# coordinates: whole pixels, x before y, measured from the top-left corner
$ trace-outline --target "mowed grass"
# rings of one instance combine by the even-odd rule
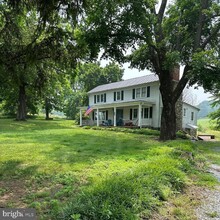
[[[215,130],[215,122],[209,120],[211,119],[208,118],[203,118],[205,119],[200,119],[198,122],[200,129],[199,134],[208,134],[215,135],[215,140],[212,142],[201,142],[199,146],[199,148],[205,157],[209,159],[207,160],[210,160],[210,163],[214,163],[220,165],[220,132],[219,130]]]
[[[172,195],[183,190],[190,181],[190,176],[195,174],[199,177],[196,164],[206,160],[205,156],[199,154],[207,147],[187,140],[180,140],[165,142],[158,142],[158,132],[148,130],[142,131],[146,135],[129,133],[125,130],[111,131],[109,129],[97,130],[79,128],[71,121],[58,119],[50,121],[40,120],[29,120],[25,122],[18,122],[8,119],[0,119],[0,207],[31,207],[35,208],[40,219],[137,219],[148,219],[157,208]],[[203,175],[199,181],[215,184],[215,180],[208,175],[205,179]],[[200,152],[196,151],[200,146]]]

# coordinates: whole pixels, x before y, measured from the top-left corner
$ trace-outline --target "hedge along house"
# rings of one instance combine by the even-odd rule
[[[88,92],[89,98],[89,106],[94,110],[89,113],[89,120],[83,120],[83,114],[88,107],[80,107],[80,125],[96,125],[129,126],[148,127],[158,129],[160,128],[162,110],[163,106],[159,89],[159,80],[157,75],[152,74],[108,84],[101,85]],[[196,129],[198,108],[183,102],[180,98],[176,105],[177,123],[177,129],[179,130]],[[179,72],[175,71],[173,79],[174,83],[179,79]]]

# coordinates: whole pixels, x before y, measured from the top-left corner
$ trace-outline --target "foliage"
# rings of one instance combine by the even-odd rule
[[[74,119],[74,121],[77,117],[78,110],[77,107],[83,106],[87,106],[88,104],[88,97],[87,93],[78,91],[79,92],[75,92],[68,96],[66,100],[65,101],[64,112],[67,118],[70,119]]]
[[[163,0],[157,3],[157,1],[145,0],[135,1],[131,0],[109,1],[99,1],[93,0],[86,10],[88,14],[85,20],[85,25],[81,27],[81,34],[86,40],[93,52],[92,56],[97,55],[101,47],[104,57],[111,57],[120,62],[130,62],[131,66],[141,69],[147,69],[153,71],[159,76],[160,84],[160,89],[163,105],[161,125],[161,133],[160,138],[163,140],[174,139],[176,130],[175,104],[187,83],[193,84],[197,82],[203,85],[208,89],[212,89],[216,85],[220,78],[219,71],[220,67],[219,62],[219,44],[218,37],[220,26],[219,18],[220,14],[220,6],[212,0],[203,0],[189,1],[178,0],[168,4],[168,0]],[[173,84],[173,78],[176,67],[181,64],[184,66],[183,76],[180,81]]]
[[[88,97],[87,91],[88,92],[97,86],[110,83],[115,82],[122,80],[124,70],[120,68],[121,67],[114,63],[110,63],[103,67],[100,66],[100,63],[85,63],[83,64],[79,64],[76,69],[75,72],[75,77],[73,81],[73,87],[74,93],[69,96],[66,101],[64,111],[67,118],[75,119],[79,119],[79,117],[77,107],[84,106],[88,106],[89,102]]]
[[[67,11],[69,11],[70,6],[63,8],[61,4],[56,10],[50,9],[47,15],[40,9],[38,4],[22,1],[17,4],[11,4],[10,1],[1,1],[0,5],[1,9],[0,18],[0,30],[1,34],[0,39],[0,73],[2,77],[1,89],[4,91],[3,98],[7,103],[11,102],[19,106],[13,108],[17,110],[17,119],[25,120],[27,112],[26,106],[28,105],[27,101],[29,100],[29,108],[34,109],[40,101],[42,91],[44,90],[44,96],[50,92],[50,105],[52,104],[51,100],[53,95],[53,101],[59,102],[55,86],[55,84],[60,84],[54,80],[62,77],[55,76],[55,74],[68,73],[70,69],[76,65],[76,60],[84,56],[83,48],[78,48],[74,34],[75,25],[66,25],[67,19]],[[44,10],[51,4],[45,4]],[[53,108],[58,105],[53,103]],[[11,92],[11,87],[15,91]],[[53,17],[47,17],[49,14]],[[72,22],[77,21],[72,19]],[[71,8],[75,6],[73,4]],[[48,81],[49,77],[51,81]]]
[[[220,127],[220,107],[219,109],[220,102],[220,98],[219,91],[216,91],[212,97],[211,106],[214,108],[216,108],[216,110],[210,113],[208,116],[214,123],[215,121],[215,126],[218,130]]]

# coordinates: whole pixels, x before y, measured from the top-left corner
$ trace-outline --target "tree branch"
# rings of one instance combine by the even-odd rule
[[[206,47],[208,43],[210,43],[211,40],[216,37],[216,36],[220,29],[220,21],[212,31],[210,34],[205,40],[202,44],[201,47],[202,49],[206,49],[204,48]]]
[[[195,36],[194,45],[194,51],[195,51],[200,47],[200,43],[201,39],[202,31],[205,21],[205,17],[206,17],[204,13],[204,10],[208,8],[208,4],[209,0],[202,0],[201,3],[201,9],[199,17],[199,19]]]
[[[183,90],[187,84],[189,80],[188,75],[188,71],[189,73],[190,68],[189,66],[185,66],[184,70],[183,75],[179,82],[174,90],[173,95],[173,101],[176,102],[180,96]]]
[[[158,20],[161,25],[163,19],[166,7],[167,3],[167,0],[162,0],[162,1],[159,11],[158,16]]]

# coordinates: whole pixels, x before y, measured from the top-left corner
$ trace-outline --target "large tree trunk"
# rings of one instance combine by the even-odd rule
[[[22,84],[19,88],[19,97],[18,104],[17,115],[16,120],[26,120],[27,113],[26,110],[26,97],[25,84]]]
[[[181,96],[182,92],[186,85],[188,81],[188,79],[187,75],[190,68],[191,67],[187,66],[184,69],[183,75],[179,81],[179,67],[177,66],[172,70],[170,71],[166,71],[159,75],[160,81],[160,92],[162,97],[163,107],[161,118],[161,126],[160,139],[164,141],[167,140],[172,140],[176,138],[177,123],[176,120],[177,119],[176,114],[176,105],[178,101],[182,102],[182,99],[178,100]],[[180,111],[178,116],[180,121],[179,122],[179,126],[178,130],[182,128],[182,114]]]
[[[176,119],[175,104],[169,101],[163,103],[163,108],[161,118],[161,125],[160,136],[160,140],[164,141],[167,140],[172,140],[176,138]]]
[[[176,116],[175,107],[176,101],[174,101],[173,96],[174,86],[173,77],[172,73],[168,72],[161,74],[160,81],[160,90],[162,98],[163,106],[161,118],[160,138],[160,140],[164,141],[167,140],[172,140],[176,138]]]
[[[45,101],[45,110],[46,118],[44,119],[49,120],[50,120],[49,114],[50,112],[50,104],[48,98],[46,98]]]

